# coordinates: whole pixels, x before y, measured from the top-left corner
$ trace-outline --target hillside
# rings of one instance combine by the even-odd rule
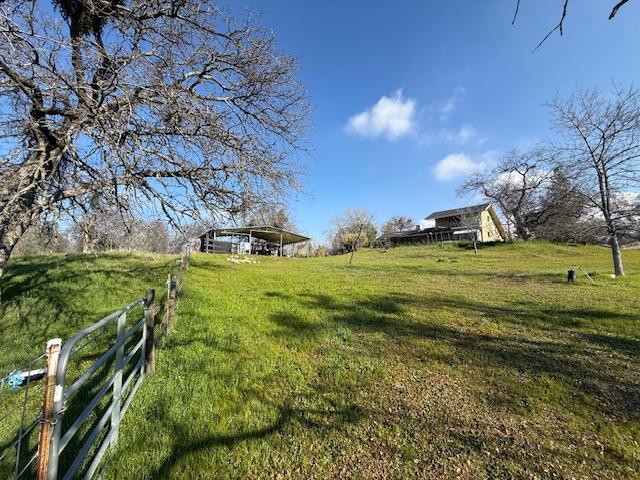
[[[44,353],[47,340],[56,337],[69,340],[75,333],[141,296],[148,287],[159,287],[159,294],[163,293],[162,286],[175,261],[175,256],[132,253],[128,254],[60,255],[14,258],[7,273],[0,281],[1,298],[0,309],[0,379],[15,370],[21,371],[42,368],[46,363],[44,359],[29,363]],[[44,382],[37,382],[29,389],[24,419],[19,408],[24,398],[24,389],[12,394],[4,384],[0,393],[0,478],[13,477],[15,450],[12,445],[16,440],[16,430],[21,423],[26,426],[36,419],[42,405]],[[81,359],[86,368],[95,360],[112,338],[108,335],[99,342],[85,348]],[[38,437],[36,431],[24,437],[21,447],[21,468],[36,451]],[[96,394],[90,388],[85,395]]]
[[[56,337],[67,339],[77,332],[142,295],[147,288],[163,286],[175,260],[176,256],[134,253],[113,253],[115,254],[84,255],[76,254],[24,257],[14,258],[7,272],[0,280],[1,301],[0,306],[0,372],[10,369],[22,367],[24,363],[44,352],[47,340]]]
[[[351,268],[346,257],[303,259],[258,258],[260,264],[232,264],[222,255],[195,255],[180,304],[178,326],[159,355],[156,375],[147,379],[124,420],[119,447],[104,471],[108,478],[497,478],[633,478],[640,469],[640,295],[640,251],[625,251],[627,278],[609,279],[610,251],[600,247],[571,247],[532,243],[483,247],[477,255],[456,245],[400,248],[357,252]],[[565,284],[567,268],[577,265],[590,273],[596,285],[580,272],[577,285]]]

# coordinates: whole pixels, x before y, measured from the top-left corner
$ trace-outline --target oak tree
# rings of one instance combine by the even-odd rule
[[[0,3],[0,133],[3,143],[0,153],[0,276],[17,242],[29,227],[48,214],[65,215],[99,197],[102,203],[146,217],[164,216],[174,226],[186,218],[234,215],[259,202],[284,195],[298,187],[299,170],[294,153],[304,146],[309,110],[306,94],[296,79],[296,60],[277,51],[273,34],[259,26],[252,14],[238,21],[211,0],[53,0],[49,3],[36,0],[5,0]]]

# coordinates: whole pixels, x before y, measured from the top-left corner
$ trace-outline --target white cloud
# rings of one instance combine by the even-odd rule
[[[397,90],[391,97],[382,96],[375,105],[366,111],[357,114],[349,118],[346,127],[346,131],[353,134],[371,138],[377,138],[383,136],[390,140],[394,140],[408,134],[413,132],[415,128],[415,117],[416,103],[414,99],[408,98],[404,98],[401,90]]]
[[[471,144],[482,145],[486,140],[474,126],[470,125],[464,125],[457,130],[447,129],[443,129],[434,134],[430,133],[423,134],[420,138],[419,143],[424,146],[437,142],[442,142],[460,145]]]
[[[480,143],[484,142],[484,140],[479,133],[473,126],[469,125],[463,125],[454,136],[454,139],[460,143],[463,144],[474,141]]]
[[[456,87],[450,97],[446,99],[437,107],[437,111],[439,115],[440,121],[445,122],[451,114],[456,110],[458,104],[461,99],[466,93],[466,89],[463,87]]]
[[[443,103],[438,110],[442,114],[448,114],[454,111],[456,107],[457,102],[457,98],[453,97],[446,99]]]
[[[517,188],[522,188],[524,180],[525,179],[522,174],[514,170],[508,172],[504,172],[498,175],[494,181],[494,185]],[[539,168],[538,170],[528,172],[526,178],[528,183],[539,182],[539,186],[546,187],[550,186],[552,178],[552,172],[544,169]]]
[[[625,192],[621,192],[615,195],[615,200],[619,202],[624,205],[634,205],[640,201],[640,196],[637,192],[627,191]]]
[[[459,153],[449,154],[438,162],[434,168],[434,173],[437,179],[443,181],[447,181],[465,177],[485,170],[489,168],[495,160],[495,152],[487,152],[477,157],[473,157],[467,154]]]

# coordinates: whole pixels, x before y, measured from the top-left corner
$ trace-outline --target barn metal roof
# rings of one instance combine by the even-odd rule
[[[212,237],[215,232],[216,237],[221,237],[235,235],[251,235],[252,237],[275,243],[279,243],[282,235],[282,244],[285,245],[293,244],[310,240],[310,238],[302,235],[272,226],[246,226],[244,227],[222,228],[211,229],[200,236],[202,238],[208,234]]]

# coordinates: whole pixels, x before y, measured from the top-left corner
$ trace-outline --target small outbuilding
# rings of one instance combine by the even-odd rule
[[[247,226],[245,227],[218,228],[211,229],[200,236],[200,251],[207,253],[223,253],[269,255],[283,256],[284,247],[307,241],[311,238],[273,226]]]

